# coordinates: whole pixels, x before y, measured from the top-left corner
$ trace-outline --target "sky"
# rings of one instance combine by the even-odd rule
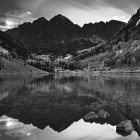
[[[71,20],[76,24],[83,26],[83,24],[92,22],[93,23],[101,21],[108,21],[113,19],[122,21],[127,22],[131,16],[135,13],[140,6],[140,0],[0,0],[0,28],[4,30],[10,29],[15,27],[25,22],[31,22],[36,19],[40,17],[44,17],[49,20],[49,19],[58,14],[61,14],[65,16]]]

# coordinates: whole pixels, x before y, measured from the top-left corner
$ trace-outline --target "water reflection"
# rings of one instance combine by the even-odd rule
[[[24,137],[29,136],[33,133],[31,132],[36,128],[31,125],[25,125],[17,120],[13,119],[3,115],[0,119],[0,130],[1,134],[0,139],[6,140],[10,138],[11,138],[11,139]]]
[[[133,124],[135,120],[140,120],[140,98],[139,94],[140,88],[139,81],[140,83],[140,76],[136,75],[97,75],[82,73],[84,74],[64,74],[50,75],[43,77],[34,77],[30,76],[24,77],[20,76],[16,77],[15,76],[1,77],[0,80],[0,116],[5,115],[17,119],[25,124],[32,124],[40,129],[44,129],[48,126],[47,131],[41,131],[37,130],[39,135],[43,133],[48,133],[49,129],[52,133],[52,137],[59,134],[53,131],[54,130],[62,134],[73,126],[73,123],[80,124],[79,128],[76,129],[79,130],[82,125],[84,126],[89,125],[93,127],[99,125],[100,132],[98,132],[101,140],[108,139],[126,139],[115,133],[114,128],[109,132],[118,137],[113,138],[106,137],[101,133],[104,126],[106,131],[108,130],[108,126],[113,128],[120,123],[123,119],[131,120]],[[98,113],[102,109],[108,112],[110,116],[106,118],[101,118],[89,120],[90,124],[80,120],[91,111]],[[90,134],[85,134],[84,136],[77,132],[78,138],[66,138],[69,139],[95,139],[99,139],[98,136],[96,138],[96,133],[90,137]],[[135,135],[136,139],[139,137],[133,132],[128,138],[128,139]],[[140,135],[140,128],[139,126],[134,129]],[[12,126],[14,124],[10,123],[8,125]],[[105,123],[111,124],[106,126]],[[102,126],[98,124],[103,124]],[[86,129],[88,130],[88,126]],[[89,127],[91,130],[93,129]]]
[[[58,133],[54,131],[49,127],[46,128],[42,131],[36,128],[31,125],[25,125],[17,120],[4,116],[3,115],[0,119],[0,128],[1,134],[0,139],[7,140],[13,139],[14,140],[47,140],[88,140],[94,140],[92,139],[99,140],[137,140],[138,138],[136,132],[133,132],[131,136],[123,138],[115,132],[115,127],[111,126],[112,125],[106,124],[102,125],[94,123],[85,123],[82,119],[77,122],[74,122],[69,128],[65,130],[60,133]]]

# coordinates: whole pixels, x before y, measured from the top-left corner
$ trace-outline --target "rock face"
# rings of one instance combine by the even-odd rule
[[[103,109],[101,109],[97,112],[99,113],[97,115],[96,113],[91,111],[92,112],[90,112],[85,116],[84,117],[84,118],[86,121],[92,119],[102,118],[105,119],[111,115]]]
[[[33,53],[37,53],[39,54],[46,53],[61,54],[61,55],[69,53],[73,54],[77,51],[93,47],[101,43],[103,39],[104,40],[107,40],[111,38],[119,29],[124,23],[123,22],[115,21],[111,21],[106,23],[102,22],[93,24],[87,24],[82,27],[82,28],[79,26],[73,23],[67,18],[61,15],[58,15],[49,20],[49,21],[44,18],[43,17],[36,20],[32,23],[25,23],[14,29],[8,30],[7,33],[20,41]],[[101,39],[98,42],[93,39],[92,40],[92,36],[96,36]]]

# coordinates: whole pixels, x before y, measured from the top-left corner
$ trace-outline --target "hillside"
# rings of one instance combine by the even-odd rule
[[[118,68],[130,68],[139,67],[140,65],[140,9],[138,9],[136,14],[133,15],[127,24],[123,26],[117,34],[110,40],[106,43],[100,46],[100,48],[104,48],[105,51],[101,52],[98,56],[92,56],[82,60],[81,61],[84,67],[88,67],[88,66],[92,69],[100,69],[105,67]]]
[[[0,74],[5,73],[44,73],[44,72],[33,67],[27,64],[25,60],[29,57],[30,57],[30,52],[26,49],[25,49],[23,45],[11,37],[7,34],[1,31],[0,32]]]
[[[101,21],[101,22],[96,23],[92,24],[94,23],[85,24],[82,28],[82,32],[84,36],[86,36],[90,37],[94,35],[95,35],[107,41],[108,40],[111,38],[112,38],[112,36],[116,34],[119,30],[123,24],[125,25],[126,24],[122,22],[120,21],[112,20],[108,22],[105,22],[107,23]]]
[[[23,61],[12,58],[13,59],[9,58],[3,57],[0,56],[0,74],[7,74],[5,73],[11,74],[13,73],[18,74],[16,73],[22,74],[29,73],[33,74],[34,72],[34,74],[45,73],[45,72],[35,68],[29,65],[25,64],[25,62]]]
[[[4,32],[0,31],[0,47],[2,47],[2,48],[7,50],[9,53],[9,55],[15,58],[22,59],[26,59],[29,55],[30,57],[30,51],[29,53],[28,49],[26,49],[22,43],[15,39],[11,37],[11,36]]]
[[[107,66],[125,67],[123,66],[129,67],[140,66],[140,9],[138,9],[136,14],[134,14],[126,25],[120,30],[116,36],[114,36],[112,40],[106,44],[106,48],[108,49],[109,53],[109,57],[106,59],[105,64]]]
[[[105,41],[109,40],[121,27],[124,23],[119,21],[112,21],[104,23],[104,22],[95,23],[95,24],[89,23],[91,24],[85,24],[82,28],[72,22],[67,18],[59,14],[59,15],[56,16],[49,20],[47,20],[43,17],[36,20],[32,23],[25,23],[16,28],[9,30],[6,32],[17,40],[19,40],[31,53],[44,54],[53,53],[51,54],[62,55],[69,54],[76,55],[75,53],[81,50],[86,49],[93,47],[94,47]],[[96,36],[97,40],[95,40],[94,36]]]

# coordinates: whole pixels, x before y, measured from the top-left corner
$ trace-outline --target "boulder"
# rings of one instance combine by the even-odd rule
[[[133,121],[134,125],[140,126],[140,122],[139,119],[134,119]]]
[[[89,112],[85,117],[84,115],[84,119],[87,120],[98,118],[98,115],[94,112]]]
[[[121,122],[117,125],[116,129],[117,133],[122,134],[120,135],[126,136],[130,135],[134,129],[133,125],[131,121],[132,120],[125,120]]]
[[[99,109],[98,116],[101,118],[107,119],[105,118],[110,116],[110,114],[109,113],[102,109],[100,111]]]
[[[139,119],[134,119],[133,122],[133,126],[135,131],[136,131],[139,136],[140,136],[140,123]]]

